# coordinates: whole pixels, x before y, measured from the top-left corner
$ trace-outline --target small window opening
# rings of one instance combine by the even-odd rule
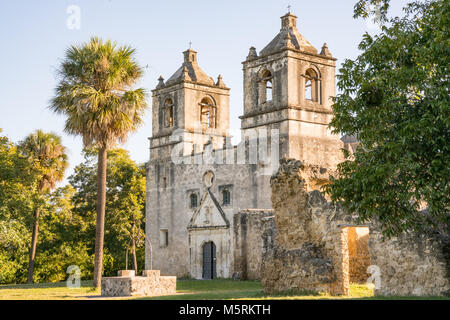
[[[272,101],[272,81],[270,80],[269,79],[266,83],[266,101]]]
[[[261,79],[260,82],[260,93],[259,91],[260,99],[260,104],[267,102],[272,101],[273,97],[273,79],[272,74],[267,69],[263,74]]]
[[[192,208],[196,208],[198,205],[198,198],[197,194],[194,194],[194,193],[190,195],[190,207]]]
[[[313,100],[312,95],[312,85],[311,80],[308,79],[306,82],[305,87],[305,97],[306,99],[311,101]]]
[[[223,205],[230,205],[231,201],[231,194],[229,190],[226,189],[222,191],[223,201]]]
[[[174,122],[174,104],[172,99],[167,99],[164,105],[164,126],[167,127],[172,127]]]
[[[207,98],[203,98],[205,99],[202,99],[200,104],[201,108],[201,119],[202,129],[205,130],[211,128],[216,128],[216,107],[211,99]]]
[[[321,92],[320,85],[321,87],[321,82],[319,77],[315,70],[312,69],[308,69],[305,74],[305,99],[313,102],[317,102],[321,103]]]
[[[160,245],[163,247],[168,247],[169,243],[169,237],[168,230],[166,229],[161,229],[160,232]]]

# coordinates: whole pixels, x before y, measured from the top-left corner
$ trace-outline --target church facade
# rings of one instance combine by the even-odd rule
[[[264,248],[263,233],[270,234],[270,224],[262,223],[272,216],[270,177],[278,168],[279,160],[287,156],[317,167],[322,175],[328,170],[332,172],[343,158],[341,150],[346,144],[330,132],[328,125],[332,118],[331,97],[335,95],[335,61],[325,43],[320,52],[298,32],[296,21],[297,17],[289,13],[281,18],[281,29],[272,41],[258,53],[253,46],[243,64],[244,92],[243,114],[241,118],[241,143],[233,146],[229,135],[229,90],[220,75],[215,81],[198,66],[197,53],[191,49],[184,52],[184,61],[175,73],[165,81],[161,76],[157,86],[152,92],[152,135],[150,139],[150,159],[147,166],[146,243],[146,269],[160,269],[162,274],[201,279],[240,277],[258,278],[261,253]]]

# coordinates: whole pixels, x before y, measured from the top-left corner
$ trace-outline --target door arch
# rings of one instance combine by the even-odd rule
[[[210,280],[216,278],[216,247],[214,243],[215,242],[209,241],[211,242],[206,242],[203,246],[202,250],[203,254],[203,267],[202,278],[208,280]]]

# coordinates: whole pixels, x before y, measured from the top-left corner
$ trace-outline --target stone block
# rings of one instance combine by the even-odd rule
[[[156,296],[176,294],[176,276],[160,276],[160,270],[144,270],[143,275],[145,276],[134,276],[134,271],[130,273],[119,272],[119,274],[126,274],[130,276],[108,277],[102,278],[101,289],[101,295],[113,297],[122,296]]]
[[[118,276],[121,277],[134,277],[135,275],[135,271],[133,270],[119,270],[118,272]]]
[[[143,270],[142,272],[142,276],[145,277],[159,277],[160,275],[160,270]]]

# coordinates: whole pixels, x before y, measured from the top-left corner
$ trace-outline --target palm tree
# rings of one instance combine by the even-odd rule
[[[39,219],[42,200],[42,196],[47,192],[54,188],[57,182],[61,181],[64,177],[64,173],[68,166],[66,149],[61,143],[61,138],[53,133],[45,133],[41,130],[37,130],[28,136],[20,143],[19,147],[22,154],[30,163],[32,170],[36,177],[36,196],[33,227],[32,238],[29,256],[28,283],[32,283],[36,250],[39,225]]]
[[[143,70],[134,59],[135,50],[127,46],[119,46],[114,42],[108,41],[104,42],[98,38],[92,38],[89,42],[76,46],[69,47],[59,70],[60,80],[50,106],[53,111],[66,116],[65,131],[70,134],[82,136],[85,147],[94,146],[98,148],[97,197],[97,213],[95,251],[94,270],[94,287],[100,287],[102,271],[105,209],[106,195],[106,173],[107,151],[117,143],[123,143],[130,133],[138,128],[143,122],[143,114],[147,107],[146,98],[146,91],[142,88],[134,90],[130,89],[142,76]]]

